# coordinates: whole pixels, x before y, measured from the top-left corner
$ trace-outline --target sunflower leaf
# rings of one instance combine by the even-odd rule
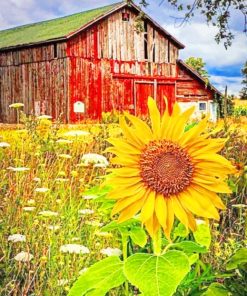
[[[205,224],[199,224],[197,227],[197,229],[193,234],[194,237],[196,242],[201,245],[207,247],[205,248],[209,249],[211,242],[211,235],[209,225]]]
[[[206,247],[196,243],[192,241],[181,241],[183,242],[176,243],[172,245],[172,248],[180,249],[186,253],[205,253],[207,252],[207,248]]]
[[[204,296],[227,296],[229,295],[229,291],[226,289],[224,285],[217,283],[213,283],[208,287],[207,291],[202,294]]]
[[[70,290],[68,296],[81,296],[85,295],[89,296],[104,296],[107,292],[113,288],[121,285],[125,281],[125,277],[123,271],[123,262],[116,256],[112,256],[98,262],[93,265],[84,273],[79,277]]]
[[[143,248],[146,245],[147,241],[147,235],[145,231],[142,227],[132,227],[129,231],[128,233],[133,242],[139,246]]]
[[[135,286],[146,296],[168,296],[173,295],[177,288],[180,283],[186,275],[190,270],[190,264],[188,258],[184,253],[180,251],[172,250],[160,256],[155,256],[151,254],[135,254],[129,257],[126,261],[124,265],[124,273],[128,280]]]

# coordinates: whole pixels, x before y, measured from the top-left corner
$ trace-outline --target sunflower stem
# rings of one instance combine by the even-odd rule
[[[124,233],[122,233],[122,246],[123,258],[124,262],[127,260],[128,256],[128,236]],[[125,291],[125,295],[128,296],[129,294],[129,288],[128,281],[125,281],[124,285]]]
[[[161,237],[161,232],[159,229],[152,239],[153,247],[154,254],[157,256],[161,255],[161,242],[162,244]]]

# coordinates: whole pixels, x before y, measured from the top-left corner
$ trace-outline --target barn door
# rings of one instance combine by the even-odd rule
[[[165,105],[164,97],[165,95],[168,100],[168,105],[169,111],[171,114],[173,104],[174,104],[176,98],[175,97],[175,85],[173,82],[172,84],[162,83],[158,82],[157,85],[157,96],[156,94],[157,104],[159,109],[162,115],[165,110]]]
[[[135,112],[136,115],[147,115],[148,113],[148,108],[147,104],[148,98],[149,96],[154,97],[155,97],[154,90],[154,82],[152,81],[135,81],[134,90],[134,94],[135,94],[134,98]]]

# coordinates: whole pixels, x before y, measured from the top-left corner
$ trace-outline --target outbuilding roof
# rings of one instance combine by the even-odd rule
[[[0,31],[0,51],[22,47],[26,47],[32,45],[58,41],[68,39],[89,26],[110,14],[126,6],[134,8],[137,12],[141,9],[133,3],[128,3],[125,1],[106,6],[82,12],[67,16],[54,19],[26,25]],[[178,41],[152,19],[146,15],[145,17],[170,40],[180,48],[184,48],[184,45]]]

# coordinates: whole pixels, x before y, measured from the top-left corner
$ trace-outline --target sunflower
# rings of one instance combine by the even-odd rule
[[[208,133],[202,133],[207,125],[207,117],[195,126],[187,131],[185,131],[186,124],[194,111],[194,106],[182,113],[180,109],[179,104],[175,103],[171,114],[166,110],[162,117],[154,100],[149,97],[148,104],[151,127],[135,116],[125,113],[120,119],[120,126],[123,132],[124,138],[108,139],[112,146],[107,149],[115,155],[111,162],[117,166],[112,171],[111,177],[106,181],[114,187],[109,193],[108,197],[117,200],[113,209],[112,214],[120,213],[118,221],[122,223],[140,212],[140,220],[153,238],[161,227],[169,240],[175,217],[188,229],[195,231],[196,227],[195,216],[219,220],[218,209],[226,208],[216,193],[230,193],[231,191],[225,183],[228,174],[234,173],[235,169],[228,160],[216,153],[223,148],[227,139],[210,139]]]

